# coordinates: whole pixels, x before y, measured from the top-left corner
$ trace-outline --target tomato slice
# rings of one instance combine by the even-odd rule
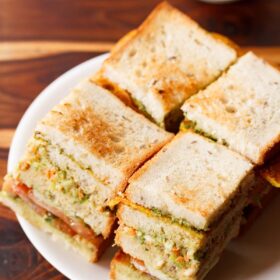
[[[30,188],[24,184],[13,180],[13,183],[10,184],[11,188],[8,188],[17,195],[29,205],[37,213],[42,216],[48,215],[49,212],[56,217],[55,224],[60,230],[71,236],[78,234],[80,235],[89,241],[94,242],[96,239],[96,235],[84,222],[77,218],[70,218],[66,216],[63,212],[56,208],[48,205],[40,201],[35,197],[33,193],[32,188]]]

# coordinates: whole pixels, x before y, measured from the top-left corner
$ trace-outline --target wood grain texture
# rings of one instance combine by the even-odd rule
[[[1,250],[0,257],[0,279],[7,279],[28,280],[26,279],[38,280],[53,279],[58,280],[67,279],[59,273],[38,254],[28,240],[20,227],[12,211],[0,205],[0,245]]]
[[[151,10],[161,0],[124,0],[120,1],[108,0],[39,0],[0,0],[0,185],[6,172],[8,151],[13,133],[23,113],[35,97],[51,82],[67,70],[86,60],[109,50],[114,42],[130,30],[138,26]],[[280,4],[279,0],[245,0],[231,4],[223,5],[210,5],[194,0],[170,0],[171,3],[187,13],[210,31],[218,32],[228,36],[239,44],[245,46],[249,49],[253,48],[255,52],[272,62],[280,65]],[[43,280],[47,279],[54,280],[66,279],[42,258],[27,239],[20,227],[13,213],[7,208],[0,205],[0,280],[14,279],[25,280]],[[93,280],[97,280],[93,275]]]
[[[242,50],[245,51],[252,51],[265,59],[276,66],[280,66],[280,47],[243,47]],[[14,133],[14,129],[10,128],[0,128],[0,149],[9,149],[11,141]],[[50,57],[48,57],[47,61],[47,65],[44,66],[44,57],[40,60],[40,64],[44,70],[40,72],[37,67],[34,67],[34,72],[32,73],[32,77],[36,78],[35,73],[37,76],[37,80],[41,80],[41,78],[45,73],[46,68],[49,76],[51,74],[49,70],[53,67],[48,68],[51,64]],[[2,126],[9,126],[14,125],[9,122],[10,119],[14,118],[11,112],[17,112],[13,110],[9,110],[9,104],[2,98],[3,105],[2,103],[3,108],[0,113],[3,117],[6,116],[7,123]],[[43,50],[49,53],[48,56],[57,54],[56,53],[67,52],[67,50],[62,50],[60,47],[56,50],[55,46],[51,45],[52,50],[51,55],[48,51],[48,46]],[[29,60],[31,55],[33,59],[32,51],[34,47],[30,46],[30,51],[25,59]],[[73,54],[69,54],[61,56],[66,61],[66,57],[71,57],[71,61],[73,58]],[[83,52],[83,50],[79,51],[79,43],[75,46],[76,52]],[[112,44],[107,45],[109,46],[103,47],[109,51]],[[54,58],[56,62],[61,58],[56,55]],[[27,66],[31,63],[27,61],[25,63]],[[6,90],[8,94],[6,99],[8,100],[9,90]],[[31,65],[35,66],[34,60]],[[82,50],[85,45],[81,45]],[[11,118],[7,118],[10,113]],[[34,56],[37,56],[36,50]],[[91,56],[90,54],[86,54],[86,56]],[[34,84],[34,80],[30,82]],[[38,91],[35,91],[35,95],[36,95]],[[89,48],[86,47],[87,52]],[[54,76],[57,72],[55,70]],[[0,85],[1,83],[1,77],[0,79]],[[40,44],[39,42],[35,45]],[[47,54],[46,52],[43,56]],[[93,52],[93,57],[95,54]],[[29,105],[29,101],[27,105]],[[42,55],[42,53],[39,54]],[[19,68],[16,69],[19,70]],[[40,85],[37,86],[40,87]]]
[[[1,186],[3,182],[3,178],[5,175],[7,171],[7,161],[9,149],[6,149],[0,148],[0,186]],[[0,137],[2,136],[1,134]]]
[[[58,41],[37,41],[21,42],[15,41],[17,42],[0,42],[0,62],[5,62],[21,60],[26,60],[40,58],[59,54],[72,53],[104,53],[110,51],[115,42],[80,42]],[[246,51],[252,51],[266,59],[272,63],[279,63],[280,55],[280,47],[267,46],[265,47],[248,46],[243,48],[245,52]]]
[[[0,129],[0,149],[8,149],[10,146],[12,139],[12,138],[14,134],[14,129]]]
[[[114,43],[104,42],[80,42],[58,41],[31,41],[27,42],[0,42],[0,61],[4,61],[21,60],[31,59],[58,54],[76,52],[80,53],[87,52],[108,52],[112,47]]]
[[[0,37],[2,41],[21,40],[70,40],[74,41],[78,40],[87,41],[115,41],[131,29],[136,27],[142,21],[155,5],[162,1],[160,0],[123,0],[119,1],[109,0],[83,0],[79,1],[73,0],[42,0],[38,1],[34,0],[0,0]],[[169,2],[186,12],[195,19],[204,27],[211,31],[219,32],[230,37],[239,44],[244,45],[280,45],[280,30],[279,17],[280,11],[279,0],[245,0],[230,4],[224,5],[212,5],[200,2],[196,0],[170,0]]]
[[[97,55],[97,53],[69,53],[67,54],[63,54],[37,59],[22,61],[4,62],[0,62],[0,128],[7,128],[16,127],[25,110],[34,98],[50,83],[63,73],[82,62]]]

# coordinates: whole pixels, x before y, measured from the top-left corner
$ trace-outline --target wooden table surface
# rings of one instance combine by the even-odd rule
[[[10,142],[16,127],[22,115],[34,98],[51,82],[64,72],[83,61],[110,50],[113,43],[127,32],[138,25],[159,1],[155,0],[105,0],[101,1],[95,0],[0,0],[0,179],[0,184],[5,173]],[[252,49],[273,63],[280,65],[280,0],[245,0],[233,4],[221,5],[204,4],[194,0],[175,0],[170,2],[194,18],[204,27],[211,31],[219,32],[231,38],[246,49]],[[13,213],[5,207],[0,206],[0,279],[37,279],[66,279],[60,273],[45,261],[26,238]]]

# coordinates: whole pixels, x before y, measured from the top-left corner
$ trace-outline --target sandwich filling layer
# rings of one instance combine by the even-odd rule
[[[127,226],[123,225],[117,231],[116,241],[119,246],[121,246],[124,251],[135,258],[142,260],[147,268],[153,270],[152,275],[153,275],[162,279],[192,279],[189,277],[193,277],[210,261],[208,260],[216,259],[224,248],[229,240],[236,234],[239,228],[241,215],[228,222],[226,229],[220,233],[220,235],[203,256],[195,255],[197,254],[192,255],[189,253],[188,248],[179,248],[171,241],[164,241],[145,234]]]
[[[235,217],[239,215],[243,208],[247,205],[248,201],[247,195],[246,197],[240,196],[225,215],[221,218],[217,224],[207,231],[198,230],[181,224],[167,217],[158,215],[147,209],[144,209],[134,204],[126,205],[122,205],[119,207],[118,214],[121,224],[125,225],[137,231],[137,237],[149,240],[154,240],[158,243],[167,243],[171,240],[174,245],[178,248],[187,249],[189,255],[191,255],[198,259],[202,258],[212,246],[216,243],[221,233],[227,231],[227,226]]]
[[[98,235],[101,234],[106,238],[110,233],[111,228],[114,222],[114,215],[108,210],[104,210],[96,206],[94,194],[85,193],[70,175],[68,170],[62,170],[50,161],[45,145],[37,145],[29,147],[34,153],[29,152],[26,156],[24,161],[20,162],[18,169],[14,175],[17,181],[26,186],[31,191],[34,200],[60,212],[66,217],[72,220],[79,220],[92,230]]]
[[[120,251],[116,253],[116,254],[112,261],[111,266],[111,271],[110,276],[111,276],[110,280],[136,280],[134,279],[143,280],[155,280],[157,279],[148,274],[143,270],[139,269],[134,264],[134,260],[129,256]]]
[[[89,242],[95,244],[103,240],[102,236],[97,236],[94,232],[79,219],[71,219],[65,216],[62,212],[43,203],[38,201],[34,196],[31,189],[25,185],[17,181],[12,178],[6,178],[2,191],[9,199],[13,199],[15,201],[22,201],[37,214],[42,217],[47,222],[57,228],[64,233],[72,237],[78,234],[80,236]]]
[[[218,142],[226,146],[228,146],[227,142],[225,140],[219,141],[218,140],[216,137],[204,131],[200,128],[198,126],[196,122],[194,121],[189,120],[186,113],[184,113],[185,117],[184,121],[180,124],[180,131],[185,132],[190,130],[211,140],[215,142]]]
[[[71,247],[75,251],[85,257],[88,261],[92,262],[96,262],[104,250],[110,243],[111,239],[109,238],[105,240],[100,236],[90,239],[84,238],[82,235],[78,234],[60,219],[53,216],[50,220],[50,215],[40,208],[34,204],[34,208],[29,202],[26,202],[18,196],[12,195],[4,190],[0,192],[0,202],[4,204],[10,208],[19,215],[24,218],[33,225],[47,233],[50,234],[52,239],[63,243],[67,247]]]
[[[226,243],[234,228],[239,227],[243,209],[247,204],[248,200],[247,196],[240,196],[232,207],[210,231],[201,231],[178,223],[167,217],[161,216],[150,210],[130,204],[130,206],[125,205],[121,205],[118,215],[120,220],[121,225],[117,232],[116,243],[122,247],[125,252],[143,261],[154,269],[159,271],[160,274],[152,274],[161,279],[190,279],[185,276],[190,274],[195,275],[209,259],[217,258],[214,254],[221,246],[221,250],[217,254],[222,250]],[[139,255],[135,254],[134,248],[139,248]]]
[[[116,243],[127,253],[136,258],[144,262],[145,266],[152,275],[162,279],[191,279],[208,272],[218,259],[220,254],[229,241],[237,234],[241,223],[244,208],[248,203],[252,203],[252,199],[247,196],[253,194],[252,185],[258,189],[264,189],[265,182],[257,177],[253,176],[248,178],[243,182],[246,186],[242,191],[238,192],[228,205],[223,215],[207,230],[203,230],[195,228],[186,222],[165,215],[156,209],[148,209],[142,206],[136,204],[126,199],[123,199],[118,211],[121,226],[117,231]]]
[[[65,153],[65,151],[58,146],[52,144],[50,140],[46,140],[42,134],[38,132],[36,132],[31,142],[30,140],[29,147],[30,152],[36,156],[31,160],[35,162],[39,159],[44,160],[49,160],[51,164],[62,170],[65,173],[70,173],[77,186],[76,188],[80,193],[84,193],[87,197],[91,196],[92,202],[97,206],[105,207],[107,203],[111,198],[112,194],[112,187],[106,184],[106,181],[98,177],[93,170],[91,166],[85,166],[81,163],[77,161],[74,157]]]
[[[76,159],[71,155],[67,154],[61,147],[55,145],[42,133],[37,131],[36,133],[35,131],[34,139],[38,141],[39,142],[38,145],[46,147],[53,147],[57,149],[60,155],[63,155],[69,158],[69,160],[73,161],[81,170],[85,171],[90,174],[93,178],[101,184],[105,186],[107,185],[107,183],[105,179],[100,177],[93,171],[91,166],[85,166],[84,163],[81,162]],[[35,145],[36,147],[36,142]]]

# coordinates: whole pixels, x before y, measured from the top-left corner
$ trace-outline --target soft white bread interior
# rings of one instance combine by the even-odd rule
[[[225,143],[232,149],[243,155],[256,164],[262,164],[267,154],[280,140],[280,72],[254,54],[250,52],[243,56],[223,75],[216,81],[199,93],[186,101],[182,108],[188,119],[194,122],[196,127],[217,139],[221,142]]]
[[[110,268],[110,279],[113,280],[137,280],[135,279],[142,280],[155,280],[157,279],[153,277],[144,272],[137,269],[136,268],[131,262],[131,257],[121,251],[118,251],[112,260]]]
[[[110,237],[106,240],[100,237],[96,237],[95,242],[90,242],[78,235],[72,236],[68,235],[48,221],[45,217],[38,215],[32,208],[19,198],[16,198],[11,196],[2,190],[0,193],[0,202],[7,206],[19,215],[23,217],[29,222],[36,227],[51,235],[54,240],[58,240],[63,243],[67,247],[71,247],[75,251],[84,257],[91,262],[96,262],[107,246],[111,243],[112,239]]]
[[[116,45],[113,49],[110,56],[105,62],[98,75],[115,85],[119,88],[128,92],[136,102],[142,110],[147,112],[157,123],[163,125],[164,119],[167,114],[181,105],[183,101],[211,82],[216,78],[232,63],[236,60],[237,54],[236,50],[223,41],[207,32],[191,19],[165,2],[157,6],[155,9],[138,29],[130,33]]]
[[[62,149],[63,154],[80,166],[83,171],[89,171],[93,177],[103,185],[101,188],[109,188],[105,203],[119,192],[123,190],[129,177],[137,168],[142,163],[156,152],[167,142],[172,138],[172,134],[166,132],[147,120],[147,119],[122,103],[118,98],[106,90],[86,80],[79,84],[59,105],[55,106],[39,124],[36,129],[35,135],[47,141],[52,146],[56,146]],[[61,164],[57,160],[56,164]]]
[[[130,200],[135,203],[151,209],[156,209],[165,215],[171,215],[173,218],[182,219],[197,229],[206,229],[225,212],[236,195],[241,193],[246,194],[248,190],[254,182],[254,175],[252,171],[253,166],[250,162],[238,154],[230,150],[225,147],[190,131],[185,133],[180,133],[155,156],[142,167],[130,178],[128,187],[126,191],[126,197]]]

